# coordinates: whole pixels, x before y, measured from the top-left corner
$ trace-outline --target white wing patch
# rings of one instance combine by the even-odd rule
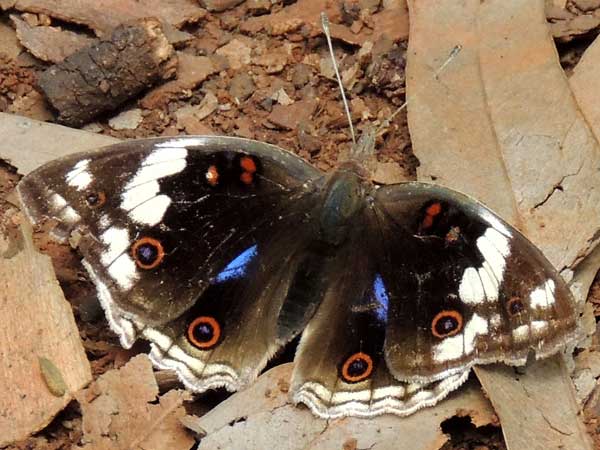
[[[512,335],[513,339],[517,342],[521,342],[525,341],[529,339],[529,326],[527,325],[521,325],[512,330]]]
[[[470,267],[466,268],[463,274],[459,288],[459,295],[462,301],[468,304],[475,305],[487,302],[492,302],[498,299],[499,288],[503,280],[504,272],[506,265],[506,260],[510,253],[509,238],[495,228],[488,227],[483,235],[477,239],[476,244],[484,259],[481,268]]]
[[[475,346],[475,339],[480,335],[488,334],[488,321],[475,313],[468,322],[464,328],[463,332],[454,336],[446,338],[438,344],[433,347],[433,359],[439,363],[454,360],[473,353]]]
[[[101,255],[101,262],[106,267],[109,274],[116,282],[122,290],[130,290],[134,282],[138,279],[138,275],[135,263],[129,254],[128,250],[131,244],[128,230],[123,228],[115,227],[111,227],[104,232],[100,238],[107,248]]]
[[[171,202],[170,198],[165,195],[158,195],[160,191],[159,179],[176,174],[184,170],[187,164],[186,158],[188,153],[186,148],[176,147],[157,148],[146,157],[137,173],[127,184],[124,191],[121,195],[121,208],[128,212],[130,218],[137,223],[153,226],[159,223],[162,219]]]
[[[477,304],[482,302],[485,298],[484,286],[477,270],[472,267],[468,267],[464,273],[459,288],[459,295],[462,301],[469,304]]]
[[[53,192],[49,197],[49,202],[53,213],[64,222],[71,224],[75,223],[81,220],[80,215],[70,206],[68,204],[64,197],[57,193]]]
[[[552,279],[548,279],[543,285],[537,288],[531,292],[530,297],[530,306],[533,308],[539,308],[546,309],[550,308],[554,305],[555,301],[555,284]]]
[[[88,166],[90,161],[89,159],[85,159],[80,161],[66,174],[65,179],[68,185],[75,188],[79,191],[86,189],[92,182],[93,178],[91,174],[88,170]]]
[[[144,223],[150,225],[157,225],[162,219],[172,200],[167,195],[158,195],[134,208],[129,213],[130,218],[139,223]]]
[[[57,193],[53,193],[50,197],[50,201],[53,209],[55,210],[59,210],[65,207],[67,204],[66,200],[61,195]]]

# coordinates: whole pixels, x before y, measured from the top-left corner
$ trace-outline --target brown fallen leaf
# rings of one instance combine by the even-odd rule
[[[195,441],[178,420],[186,414],[182,403],[191,399],[191,394],[183,390],[172,390],[159,397],[159,393],[152,369],[152,364],[146,355],[138,355],[130,360],[126,365],[117,370],[111,370],[103,374],[89,387],[77,393],[76,397],[81,406],[83,419],[84,445],[81,449],[92,450],[108,449],[137,450],[147,449],[158,450],[189,450]]]
[[[8,258],[0,257],[0,314],[2,320],[2,338],[0,344],[0,376],[3,391],[0,406],[0,447],[25,438],[46,426],[71,400],[75,392],[90,382],[92,378],[90,366],[81,343],[71,307],[65,299],[56,279],[50,258],[37,252],[31,240],[31,230],[24,217],[4,214],[2,220],[18,220],[22,223],[20,231],[16,230],[20,250]],[[40,358],[51,362],[52,367],[45,363],[40,367]],[[2,237],[10,239],[10,235]]]
[[[411,38],[407,76],[407,88],[411,96],[408,119],[415,154],[421,162],[418,172],[419,180],[436,182],[473,195],[520,229],[539,247],[559,271],[570,270],[600,242],[600,191],[589,188],[600,185],[600,148],[571,94],[544,19],[542,0],[519,2],[451,2],[430,9],[430,3],[411,3]],[[453,47],[459,44],[463,46],[462,50],[446,67],[436,80],[433,75],[447,57]]]
[[[0,21],[0,54],[4,54],[10,59],[14,60],[21,52],[22,48],[16,36],[15,30],[12,29],[12,27],[3,21]]]
[[[57,63],[62,61],[68,56],[92,43],[93,39],[81,34],[59,28],[60,27],[41,26],[33,27],[28,24],[18,16],[13,14],[10,17],[16,27],[17,36],[21,44],[36,57],[47,62]]]
[[[556,55],[556,51],[544,19],[544,1],[523,2],[515,1],[419,2],[409,1],[411,13],[411,35],[407,73],[407,89],[410,98],[408,120],[415,154],[419,159],[418,178],[424,181],[434,181],[470,194],[483,201],[524,232],[564,274],[568,276],[576,263],[592,250],[600,237],[600,197],[593,187],[600,183],[600,175],[596,169],[600,163],[600,148],[573,99]],[[568,449],[588,449],[589,444],[576,419],[577,409],[570,380],[562,365],[542,361],[531,365],[519,381],[505,375],[512,370],[501,365],[477,369],[477,373],[498,412],[509,448],[557,448],[566,441]],[[570,419],[567,436],[548,445],[547,436],[556,436],[551,420],[528,420],[526,434],[523,425],[525,417],[554,417],[557,410]],[[462,50],[438,76],[434,75],[455,45],[462,45]],[[552,401],[547,401],[546,392],[552,392]],[[545,384],[556,379],[551,390]],[[526,444],[518,437],[528,435]]]
[[[186,53],[177,52],[178,62],[177,79],[167,82],[152,90],[140,101],[141,106],[148,109],[155,109],[172,101],[173,97],[181,94],[196,87],[209,76],[219,71],[220,67],[213,59],[205,56],[200,56],[190,55]]]
[[[285,105],[278,104],[274,105],[272,111],[268,117],[269,122],[270,122],[278,127],[286,129],[296,129],[303,124],[307,124],[309,121],[317,106],[317,102],[313,99],[306,99],[291,104]]]
[[[573,395],[566,396],[562,393],[574,390],[569,375],[559,357],[554,357],[528,366],[524,375],[518,375],[513,368],[504,365],[482,366],[476,367],[476,373],[500,418],[504,435],[509,449],[577,450],[582,449],[591,450],[589,438],[578,416],[579,407]],[[564,405],[564,401],[570,402]]]
[[[568,6],[566,1],[561,7],[550,2],[546,2],[546,16],[550,24],[550,29],[554,38],[559,41],[563,42],[567,42],[578,36],[587,34],[597,30],[600,25],[600,4],[587,0],[583,0],[581,5],[577,5],[576,1],[569,2]],[[589,3],[585,5],[582,3]]]
[[[589,46],[574,69],[573,73],[569,80],[570,86],[578,106],[590,127],[597,141],[600,141],[600,80],[597,75],[600,70],[600,39],[596,38],[593,43]],[[586,257],[575,269],[575,273],[570,285],[572,291],[581,301],[585,301],[589,289],[600,266],[600,246],[596,246],[593,252]]]
[[[184,420],[185,425],[202,437],[198,449],[230,449],[241,448],[248,450],[271,448],[282,450],[301,450],[339,449],[350,440],[356,439],[356,449],[391,450],[403,450],[438,449],[450,438],[442,432],[439,425],[442,421],[455,415],[470,416],[476,427],[494,423],[496,418],[490,405],[475,383],[470,383],[433,408],[427,408],[403,419],[389,414],[370,419],[346,418],[328,421],[315,418],[304,406],[295,406],[289,402],[289,383],[293,364],[284,364],[269,370],[247,389],[236,393],[200,418],[189,416]]]
[[[322,34],[321,23],[321,13],[326,12],[331,18],[339,14],[334,5],[310,0],[299,0],[276,13],[252,17],[241,24],[241,31],[253,34],[266,29],[271,35],[279,35],[296,31],[304,26],[309,27],[311,36]],[[408,13],[405,1],[389,2],[389,7],[371,16],[372,29],[364,28],[356,34],[348,27],[335,23],[329,23],[332,37],[354,45],[362,45],[367,41],[375,42],[381,37],[385,35],[393,41],[404,40],[408,38]]]
[[[41,13],[64,21],[88,26],[100,37],[109,34],[113,28],[123,23],[148,17],[150,12],[151,16],[169,24],[179,27],[187,23],[194,23],[207,14],[194,0],[101,0],[90,2],[83,2],[79,0],[11,0],[11,5],[3,5],[4,10],[11,7],[17,10],[35,13]]]

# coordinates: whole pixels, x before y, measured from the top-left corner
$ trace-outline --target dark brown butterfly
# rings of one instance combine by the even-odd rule
[[[557,352],[576,332],[576,313],[571,293],[543,255],[517,231],[484,206],[463,194],[437,186],[413,182],[377,187],[358,161],[353,158],[328,175],[281,148],[246,139],[198,136],[141,140],[114,145],[96,152],[86,152],[51,162],[24,178],[18,188],[25,210],[35,223],[47,218],[59,222],[54,233],[64,240],[76,229],[81,236],[79,247],[110,324],[127,348],[139,337],[152,342],[151,358],[158,367],[175,369],[186,386],[198,392],[221,386],[233,391],[250,384],[281,347],[300,334],[291,391],[294,400],[305,403],[319,416],[330,418],[348,415],[368,417],[383,413],[408,414],[439,401],[465,380],[472,365],[500,361],[513,365],[524,364],[530,351],[541,358]]]

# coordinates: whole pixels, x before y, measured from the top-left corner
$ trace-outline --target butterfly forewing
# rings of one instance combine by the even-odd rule
[[[279,227],[299,227],[321,174],[302,160],[283,150],[243,139],[201,137],[145,140],[118,144],[100,151],[74,155],[48,164],[24,178],[18,188],[26,209],[35,223],[45,218],[59,222],[55,232],[64,239],[75,229],[81,234],[80,245],[86,266],[97,286],[99,294],[111,323],[128,346],[135,338],[135,322],[157,325],[171,321],[189,309],[218,273],[247,248],[269,239],[271,233]],[[303,206],[290,210],[291,205]]]
[[[576,333],[576,316],[574,300],[565,284],[542,254],[516,230],[504,222],[482,205],[467,197],[447,189],[419,183],[408,183],[378,189],[376,208],[385,263],[381,267],[382,278],[390,299],[385,355],[390,370],[399,379],[427,382],[460,372],[474,364],[501,361],[511,364],[524,364],[530,350],[540,358],[554,353]]]

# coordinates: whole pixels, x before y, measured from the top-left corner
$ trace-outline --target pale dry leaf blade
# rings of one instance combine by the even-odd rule
[[[90,382],[92,378],[90,366],[81,342],[71,307],[64,297],[56,278],[50,258],[37,252],[32,241],[32,230],[24,217],[3,215],[2,220],[16,220],[22,223],[21,230],[17,230],[20,250],[8,258],[0,257],[0,315],[2,322],[2,337],[0,341],[0,359],[8,363],[0,365],[0,379],[4,388],[0,405],[0,446],[20,440],[45,427],[72,399],[72,394]],[[40,366],[40,359],[47,362]]]
[[[90,150],[119,142],[119,140],[112,137],[42,122],[23,117],[0,112],[0,157],[17,168],[19,173],[25,175],[47,162],[71,154],[82,151]]]
[[[418,170],[418,179],[438,182],[476,197],[526,234],[559,270],[570,269],[594,248],[600,236],[600,192],[589,188],[600,184],[600,173],[595,169],[600,163],[600,148],[572,97],[545,22],[542,2],[492,1],[483,3],[471,0],[466,2],[445,2],[434,7],[428,2],[412,2],[411,38],[407,70],[407,87],[409,94],[408,119],[414,152],[421,164]],[[436,79],[432,75],[453,47],[462,44],[462,51]],[[582,216],[589,220],[573,220]]]
[[[571,268],[592,248],[600,225],[599,203],[590,187],[599,184],[599,174],[590,168],[598,165],[598,145],[571,96],[545,22],[543,1],[522,2],[493,0],[484,3],[472,0],[465,2],[409,2],[411,14],[411,37],[407,70],[407,87],[410,99],[408,120],[415,154],[420,160],[419,179],[429,181],[433,180],[477,197],[527,234],[558,269]],[[518,397],[520,384],[505,378],[492,369],[477,371],[494,402],[495,387],[508,383],[514,391],[512,407],[531,407],[532,403]],[[554,409],[558,405],[574,418],[577,413],[568,376],[562,372],[563,379],[554,392]],[[515,438],[522,425],[501,409],[499,413],[509,448],[521,448]],[[463,50],[437,79],[432,76],[438,63],[458,43]],[[534,437],[544,435],[551,425],[540,423],[542,428],[535,429],[526,448],[549,448]],[[535,368],[544,363],[538,363],[520,381],[544,384]],[[571,448],[588,448],[584,437],[576,433]],[[574,221],[578,217],[593,217],[599,220]],[[548,376],[555,377],[556,372],[547,367]]]

